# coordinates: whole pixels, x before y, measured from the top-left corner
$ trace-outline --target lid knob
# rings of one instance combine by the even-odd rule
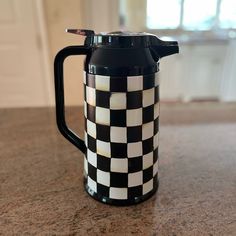
[[[80,35],[85,36],[91,36],[95,34],[96,33],[92,30],[82,29],[66,29],[66,32]]]

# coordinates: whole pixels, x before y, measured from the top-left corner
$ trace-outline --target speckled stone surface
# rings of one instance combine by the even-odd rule
[[[127,207],[115,207],[97,202],[87,195],[83,188],[83,161],[81,153],[61,136],[56,129],[53,109],[40,108],[30,109],[0,109],[0,235],[145,235],[236,235],[236,104],[225,104],[201,103],[199,104],[162,104],[161,109],[160,144],[160,186],[157,194],[145,202],[138,205]],[[82,117],[81,108],[72,108],[67,111],[68,120],[72,128],[83,134]]]

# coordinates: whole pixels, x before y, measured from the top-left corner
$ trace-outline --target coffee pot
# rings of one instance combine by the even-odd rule
[[[91,30],[83,30],[71,29],[67,32],[85,36],[84,45],[66,47],[57,53],[55,59],[54,68],[55,80],[56,112],[57,126],[62,135],[78,148],[84,155],[84,183],[87,193],[95,199],[104,203],[116,205],[130,205],[144,201],[154,194],[158,188],[158,160],[159,112],[159,79],[157,75],[159,68],[159,62],[161,58],[178,52],[178,43],[174,41],[162,41],[152,34],[144,33],[121,32],[101,33],[96,34]],[[86,55],[84,66],[84,110],[85,126],[84,139],[76,135],[67,125],[65,120],[63,63],[66,57],[74,55]]]

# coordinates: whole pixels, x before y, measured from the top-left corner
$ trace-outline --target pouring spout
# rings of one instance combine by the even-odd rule
[[[179,49],[178,42],[176,41],[165,41],[161,40],[156,37],[153,37],[151,47],[150,46],[154,59],[157,60],[160,58],[174,54],[179,53]]]

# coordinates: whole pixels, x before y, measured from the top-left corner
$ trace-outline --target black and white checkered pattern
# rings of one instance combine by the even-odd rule
[[[112,199],[126,200],[145,195],[154,189],[157,184],[158,164],[158,140],[159,106],[159,87],[158,78],[156,74],[141,76],[117,77],[85,74],[84,81],[84,90],[85,100],[84,104],[85,126],[85,142],[87,149],[84,161],[84,165],[85,175],[89,189],[102,196]]]

